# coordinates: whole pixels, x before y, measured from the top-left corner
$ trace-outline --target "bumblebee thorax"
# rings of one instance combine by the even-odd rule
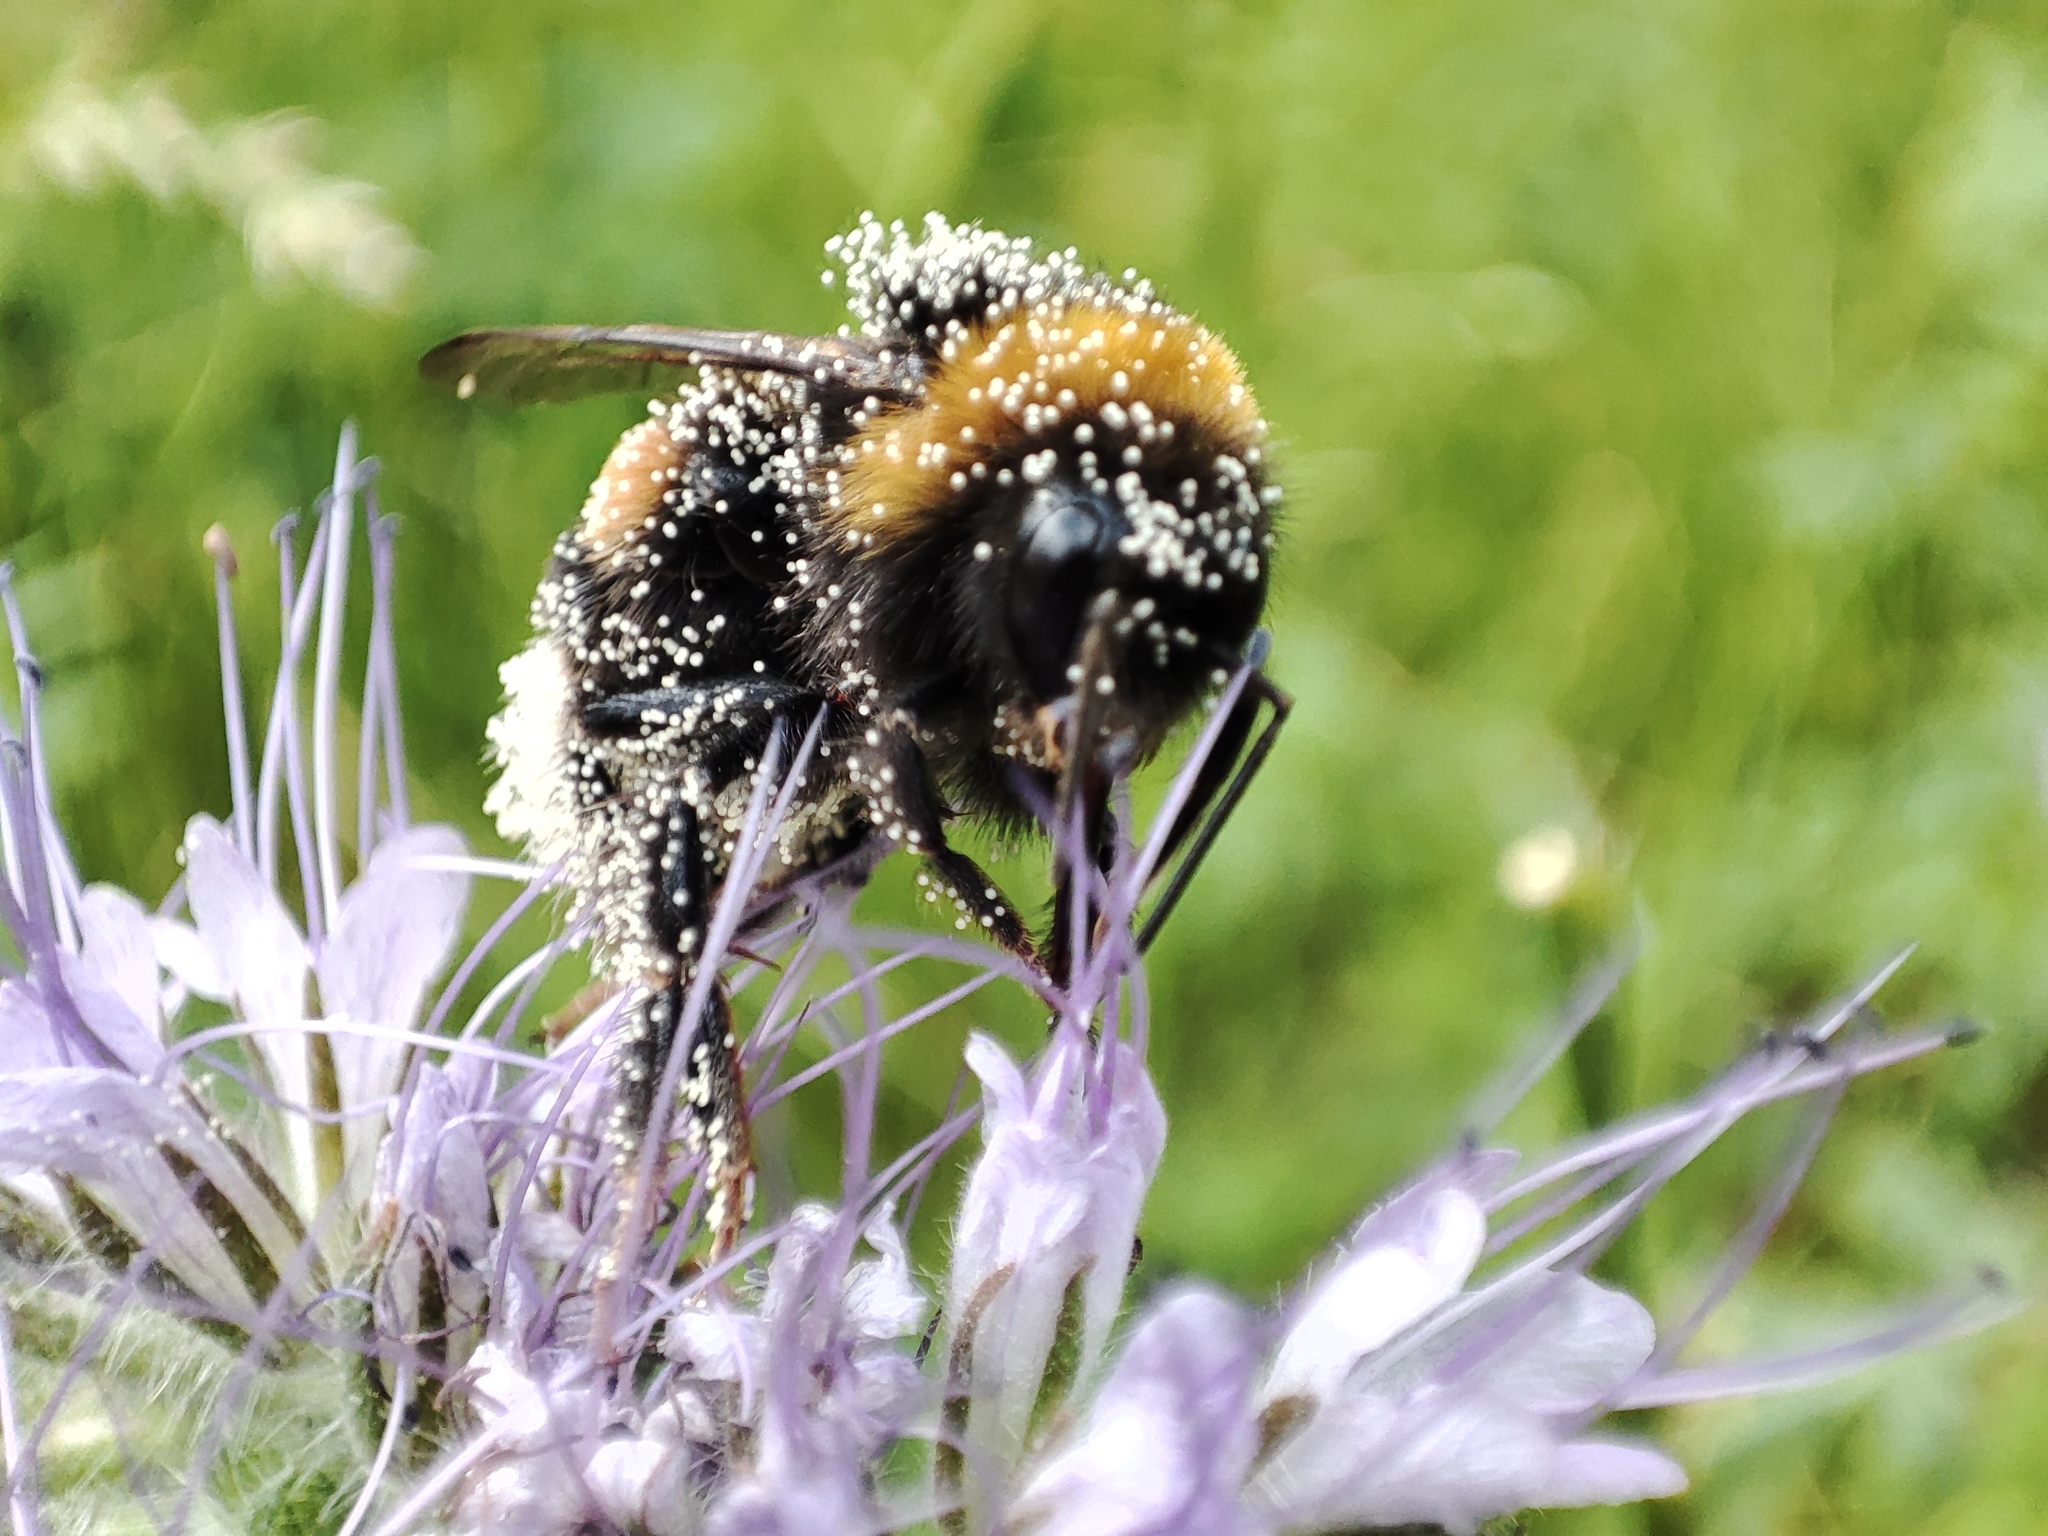
[[[1042,302],[1029,310],[948,327],[919,399],[862,413],[825,516],[841,542],[865,549],[926,533],[962,505],[1015,482],[1050,479],[1063,461],[1107,491],[1122,473],[1224,454],[1256,460],[1266,431],[1232,351],[1204,327],[1157,301],[1119,296]]]

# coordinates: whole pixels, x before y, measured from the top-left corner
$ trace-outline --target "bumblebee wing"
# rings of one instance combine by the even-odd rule
[[[466,398],[477,395],[513,404],[562,400],[604,393],[667,392],[705,365],[813,378],[851,389],[898,395],[916,388],[916,364],[858,337],[803,337],[756,331],[724,331],[650,325],[616,327],[560,326],[473,331],[450,339],[422,356],[421,376]]]

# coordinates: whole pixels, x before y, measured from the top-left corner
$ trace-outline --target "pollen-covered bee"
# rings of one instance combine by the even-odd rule
[[[680,384],[612,449],[575,524],[559,540],[533,606],[538,639],[502,669],[508,702],[489,730],[501,772],[488,803],[505,834],[566,871],[576,913],[591,923],[602,975],[634,993],[613,1056],[619,1148],[636,1145],[677,1040],[689,1042],[679,1082],[719,1205],[713,1228],[735,1231],[750,1161],[728,1009],[715,987],[706,1019],[679,1019],[756,773],[778,731],[823,730],[777,845],[782,878],[813,872],[883,841],[918,853],[957,920],[1063,976],[1075,880],[1064,876],[1042,954],[1011,901],[945,835],[955,815],[1032,826],[1031,799],[1073,814],[1098,848],[1109,838],[1107,792],[1114,773],[1144,759],[1245,658],[1265,601],[1276,489],[1267,476],[1264,421],[1228,347],[1129,273],[1118,282],[1057,251],[932,216],[917,234],[871,218],[830,243],[857,327],[823,339],[647,326],[486,331],[460,336],[426,355],[422,372],[460,394],[526,400]],[[1147,942],[1272,741],[1287,700],[1255,676],[1172,833],[1183,859],[1148,916]],[[1251,740],[1263,701],[1271,723]]]

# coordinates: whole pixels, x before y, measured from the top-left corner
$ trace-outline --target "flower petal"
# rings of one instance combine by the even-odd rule
[[[1584,1437],[1559,1447],[1542,1486],[1529,1500],[1530,1508],[1564,1508],[1603,1504],[1620,1504],[1681,1494],[1688,1486],[1687,1474],[1678,1463],[1651,1447],[1638,1442],[1600,1437]]]
[[[663,1335],[663,1354],[687,1368],[698,1379],[739,1383],[750,1389],[765,1378],[767,1341],[766,1326],[759,1317],[729,1308],[686,1308],[669,1319]]]
[[[60,1068],[0,1074],[0,1167],[12,1171],[56,1170],[91,1177],[107,1177],[128,1154],[152,1147],[159,1138],[180,1134],[186,1126],[175,1102],[162,1090],[117,1070],[85,1067]]]
[[[152,918],[151,931],[159,964],[190,992],[213,1001],[225,1002],[233,1000],[233,984],[217,960],[212,949],[193,926],[168,918]]]
[[[855,1533],[891,1529],[870,1505],[858,1452],[829,1421],[813,1415],[805,1423],[778,1430],[773,1419],[762,1439],[762,1450],[753,1476],[730,1487],[713,1508],[705,1528],[709,1536],[822,1536],[826,1533]]]
[[[94,1040],[125,1068],[139,1075],[148,1073],[163,1057],[163,1047],[154,1027],[133,1012],[119,993],[109,986],[82,955],[61,954],[59,960],[64,985]]]
[[[379,844],[358,880],[347,890],[316,962],[324,1011],[360,1024],[391,1029],[391,1039],[335,1034],[332,1042],[342,1105],[354,1107],[394,1091],[408,1047],[398,1033],[414,1025],[426,987],[445,964],[460,929],[468,893],[467,875],[418,866],[421,858],[461,856],[467,846],[451,827],[429,825],[410,828]]]
[[[0,1044],[13,1072],[29,1072],[68,1065],[67,1056],[59,1041],[58,1033],[45,1008],[28,985],[12,978],[0,981]]]
[[[985,1096],[984,1149],[970,1176],[957,1219],[948,1311],[955,1327],[972,1331],[969,1355],[974,1400],[970,1430],[989,1465],[1017,1456],[1071,1287],[1080,1286],[1079,1373],[1085,1377],[1101,1353],[1121,1301],[1139,1214],[1163,1149],[1166,1119],[1142,1060],[1128,1045],[1113,1041],[1098,1048],[1063,1033],[1047,1047],[1027,1082],[999,1045],[975,1035],[967,1047],[968,1063],[982,1079]]]
[[[932,1302],[913,1281],[903,1239],[886,1213],[868,1225],[863,1236],[881,1257],[851,1266],[843,1287],[841,1306],[847,1326],[856,1334],[869,1339],[891,1339],[919,1333],[930,1317]]]
[[[1251,1406],[1251,1381],[1256,1359],[1254,1322],[1237,1304],[1212,1291],[1189,1287],[1149,1307],[1093,1404],[1080,1434],[1034,1475],[1019,1498],[1015,1521],[1040,1536],[1245,1536],[1264,1528],[1243,1504],[1239,1490],[1258,1438]]]
[[[183,849],[187,906],[227,997],[252,1029],[250,1040],[284,1106],[306,1107],[313,1101],[311,1064],[304,1031],[306,979],[311,959],[300,931],[260,872],[216,821],[199,815],[188,823]],[[311,1122],[294,1114],[284,1129],[288,1155],[280,1179],[304,1212],[313,1211],[320,1200]]]
[[[115,1055],[137,1073],[149,1071],[162,1057],[159,1004],[159,968],[146,910],[129,894],[107,885],[94,885],[84,890],[76,912],[82,944],[80,954],[63,956],[63,974],[84,1018]]]
[[[469,1396],[482,1412],[493,1441],[517,1454],[543,1453],[561,1445],[566,1437],[589,1416],[593,1396],[587,1387],[565,1388],[561,1383],[536,1378],[520,1351],[494,1340],[478,1345],[468,1363],[472,1373]]]
[[[1486,1236],[1485,1212],[1471,1195],[1455,1186],[1412,1191],[1379,1214],[1385,1218],[1362,1227],[1357,1243],[1309,1290],[1281,1344],[1261,1395],[1266,1402],[1297,1395],[1326,1400],[1337,1394],[1359,1360],[1458,1292],[1480,1256]]]
[[[1655,1325],[1648,1311],[1631,1297],[1578,1276],[1566,1277],[1558,1292],[1484,1367],[1489,1391],[1535,1413],[1553,1415],[1579,1414],[1598,1407],[1647,1360],[1655,1344]]]
[[[224,1236],[195,1201],[189,1178],[176,1173],[162,1151],[173,1151],[232,1199],[246,1222],[275,1237],[276,1225],[211,1132],[188,1107],[160,1088],[117,1069],[70,1067],[0,1075],[0,1174],[60,1173],[91,1182],[96,1197],[138,1246],[147,1245],[154,1260],[170,1267],[199,1297],[229,1310],[269,1298],[250,1296],[221,1242]]]
[[[424,861],[459,858],[468,850],[460,834],[446,825],[422,825],[406,829],[379,844],[358,880],[346,892],[317,964],[325,1009],[359,1019],[409,1024],[415,1020],[425,988],[444,965],[459,930],[468,897],[469,877],[459,871],[423,866]]]
[[[1528,1507],[1553,1462],[1558,1441],[1543,1423],[1529,1415],[1501,1411],[1496,1403],[1439,1390],[1402,1399],[1379,1395],[1349,1396],[1322,1408],[1260,1470],[1251,1489],[1252,1504],[1284,1529],[1426,1524],[1461,1533],[1472,1532],[1487,1518]]]
[[[213,958],[215,970],[250,1023],[275,1024],[297,1023],[304,1018],[304,988],[310,957],[299,930],[272,889],[217,822],[200,815],[189,821],[184,846],[187,900],[199,934]],[[272,1037],[257,1035],[258,1048],[266,1048]]]
[[[687,1450],[679,1440],[665,1440],[645,1434],[601,1441],[591,1453],[583,1474],[600,1508],[614,1528],[654,1536],[686,1536],[697,1528],[697,1514],[686,1476],[690,1465]]]

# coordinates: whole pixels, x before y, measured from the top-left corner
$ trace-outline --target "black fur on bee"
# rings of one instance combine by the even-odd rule
[[[1116,282],[1061,252],[931,216],[917,233],[869,218],[831,243],[857,327],[823,339],[643,326],[472,332],[428,353],[422,371],[460,393],[520,400],[680,384],[612,450],[575,525],[560,537],[533,606],[537,639],[502,669],[508,702],[489,732],[501,772],[488,803],[505,834],[566,869],[577,915],[590,921],[603,974],[635,993],[613,1060],[619,1149],[635,1146],[671,1053],[687,1041],[680,1084],[730,1231],[748,1166],[745,1118],[723,994],[689,1027],[679,1018],[756,773],[777,733],[823,728],[777,845],[773,879],[800,876],[881,840],[922,856],[956,921],[1064,976],[1073,881],[1065,876],[1043,947],[987,875],[947,842],[946,822],[963,814],[1022,830],[1034,798],[1078,815],[1098,848],[1109,843],[1107,792],[1115,771],[1148,757],[1245,655],[1265,602],[1276,490],[1266,474],[1265,424],[1227,346],[1131,276]],[[1150,936],[1271,742],[1287,701],[1261,679],[1240,705],[1172,836],[1187,852],[1146,926]],[[1261,702],[1273,722],[1251,742]]]

